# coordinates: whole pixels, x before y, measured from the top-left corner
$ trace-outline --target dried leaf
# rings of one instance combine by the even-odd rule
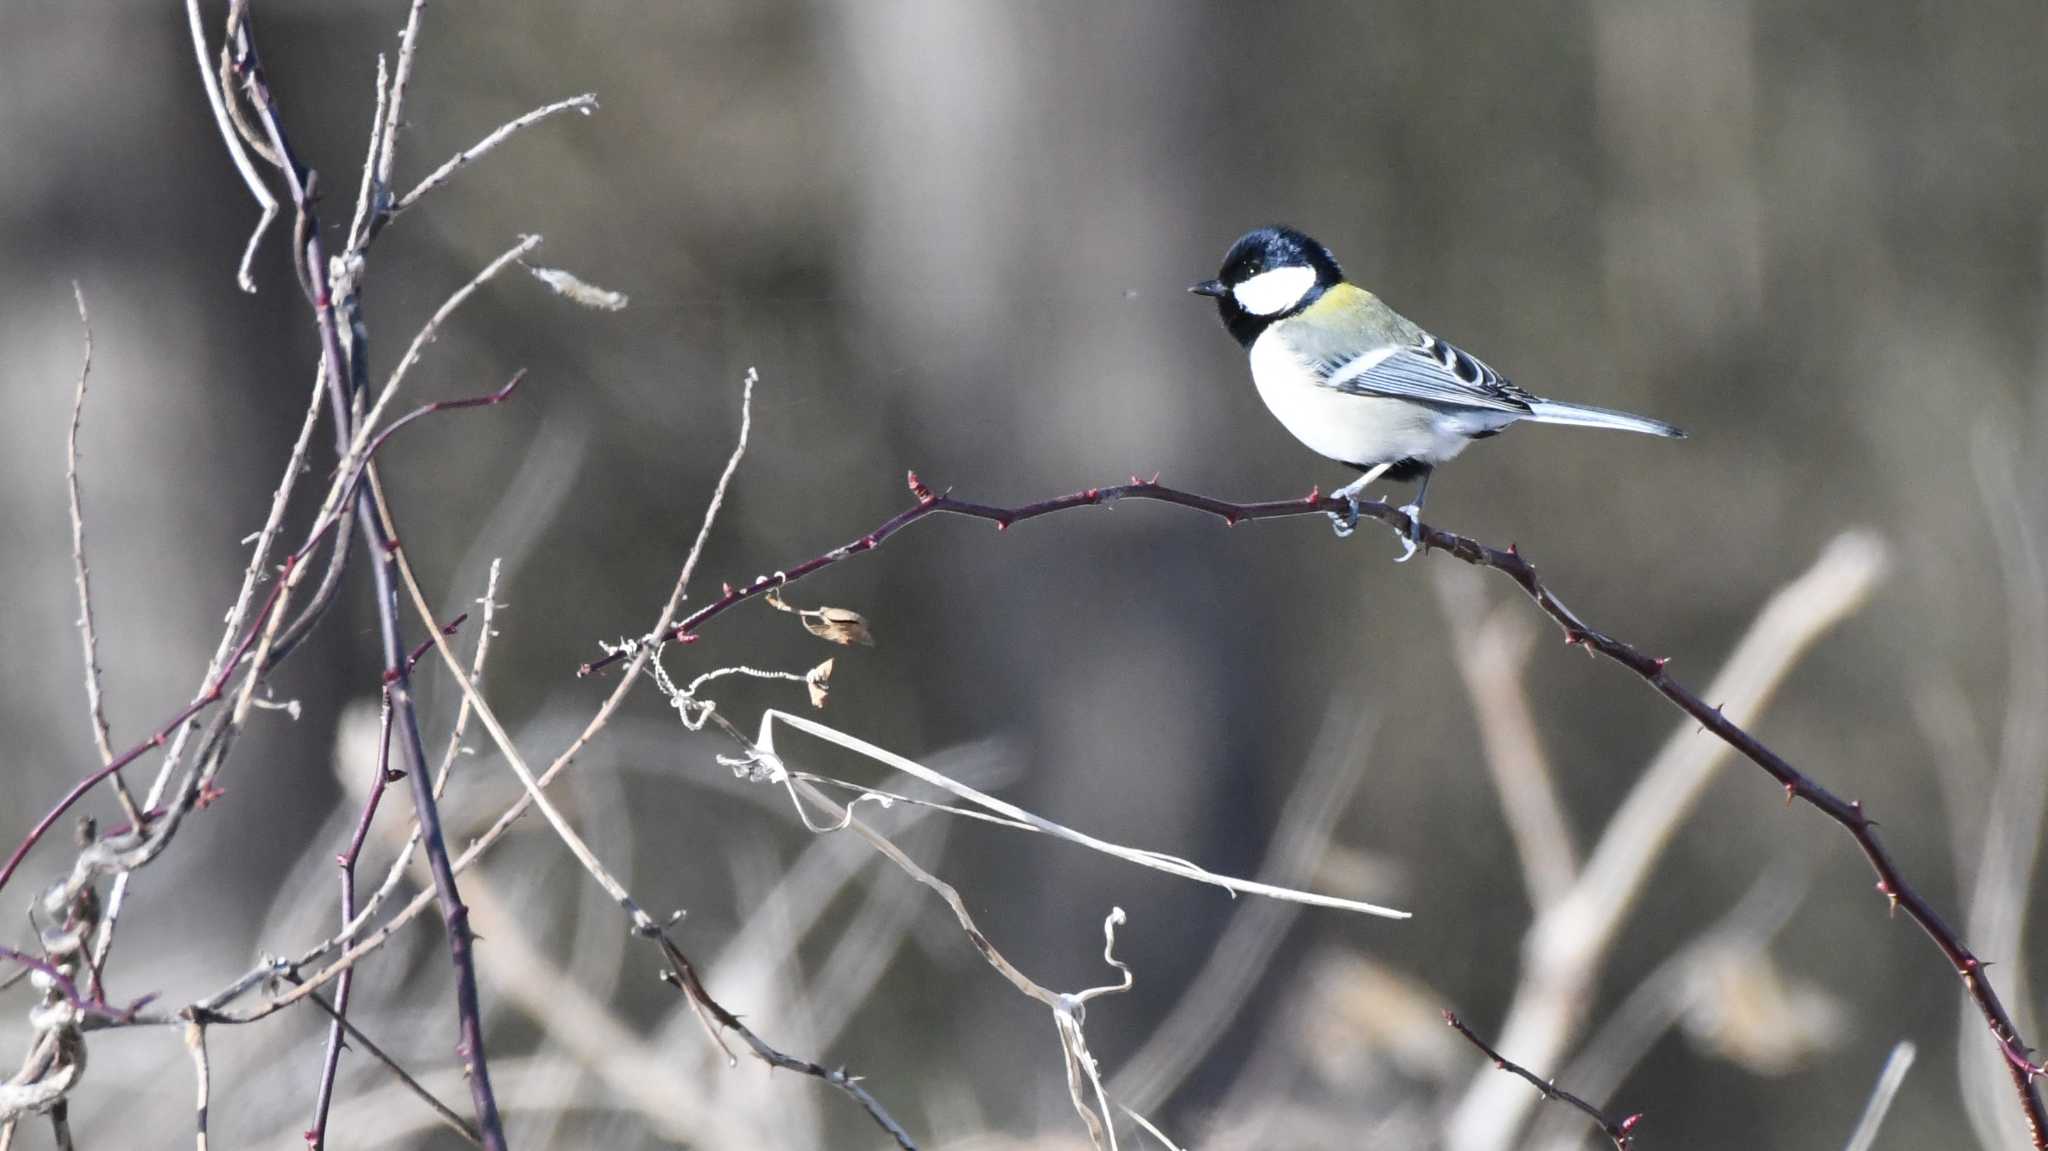
[[[821,607],[814,610],[799,611],[799,618],[806,630],[812,634],[833,643],[845,645],[875,646],[866,620],[858,612],[834,607]]]
[[[832,659],[827,659],[807,673],[805,680],[812,706],[816,709],[822,709],[826,704],[834,662]]]

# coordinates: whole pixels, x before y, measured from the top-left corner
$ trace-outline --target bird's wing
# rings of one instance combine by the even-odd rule
[[[1519,388],[1490,366],[1449,343],[1420,332],[1416,341],[1389,344],[1351,356],[1326,358],[1320,363],[1321,385],[1350,394],[1384,396],[1440,405],[1527,414],[1535,397]]]

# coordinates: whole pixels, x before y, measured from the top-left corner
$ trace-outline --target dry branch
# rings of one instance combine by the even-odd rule
[[[1502,1056],[1477,1035],[1452,1012],[1447,1010],[1442,1013],[1446,1023],[1486,1056],[1496,1068],[1523,1079],[1535,1087],[1544,1098],[1561,1102],[1582,1112],[1612,1141],[1616,1151],[1629,1151],[1632,1141],[1632,1133],[1642,1117],[1639,1113],[1616,1118],[1571,1092],[1558,1088],[1553,1081],[1541,1077]]]
[[[1536,570],[1512,544],[1504,550],[1414,521],[1403,511],[1382,502],[1363,502],[1356,510],[1464,563],[1501,572],[1561,628],[1566,642],[1621,665],[1779,783],[1788,801],[1803,801],[1843,829],[1853,840],[1878,878],[1877,888],[1893,909],[1903,909],[1956,971],[2004,1059],[2035,1147],[2048,1151],[2048,1110],[2034,1081],[2045,1070],[2033,1062],[2015,1024],[1983,972],[1981,962],[1898,867],[1859,802],[1844,799],[1804,773],[1667,672],[1667,661],[1585,624],[1539,577]],[[1349,512],[1350,504],[1315,492],[1294,500],[1238,503],[1133,478],[1129,484],[1089,489],[1015,507],[976,503],[931,490],[912,471],[907,480],[917,503],[849,543],[726,592],[662,634],[671,641],[691,642],[703,625],[737,605],[875,548],[907,526],[934,515],[948,514],[992,522],[1001,530],[1027,520],[1081,507],[1110,506],[1127,499],[1166,502],[1206,513],[1233,525],[1246,521]],[[582,666],[578,674],[590,674],[626,657],[621,649]],[[1877,546],[1870,541],[1857,542],[1867,552]]]

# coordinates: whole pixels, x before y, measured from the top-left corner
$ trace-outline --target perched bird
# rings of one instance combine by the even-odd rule
[[[1488,365],[1399,315],[1373,294],[1347,281],[1328,248],[1299,231],[1278,225],[1249,232],[1230,247],[1217,278],[1192,285],[1189,292],[1215,298],[1223,324],[1248,352],[1254,384],[1269,410],[1302,444],[1364,474],[1331,494],[1350,502],[1349,516],[1331,515],[1339,537],[1348,536],[1357,522],[1360,494],[1374,480],[1419,481],[1413,501],[1401,509],[1412,521],[1401,560],[1412,557],[1419,535],[1421,506],[1434,467],[1459,454],[1473,440],[1490,437],[1519,421],[1618,429],[1682,439],[1685,433],[1668,423],[1602,408],[1541,399],[1519,388]]]

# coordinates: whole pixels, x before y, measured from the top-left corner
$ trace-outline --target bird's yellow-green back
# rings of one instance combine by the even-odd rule
[[[1274,330],[1298,356],[1310,364],[1341,364],[1377,347],[1413,345],[1423,337],[1421,329],[1391,309],[1374,294],[1347,281],[1329,287],[1320,297],[1300,312],[1274,325]]]

